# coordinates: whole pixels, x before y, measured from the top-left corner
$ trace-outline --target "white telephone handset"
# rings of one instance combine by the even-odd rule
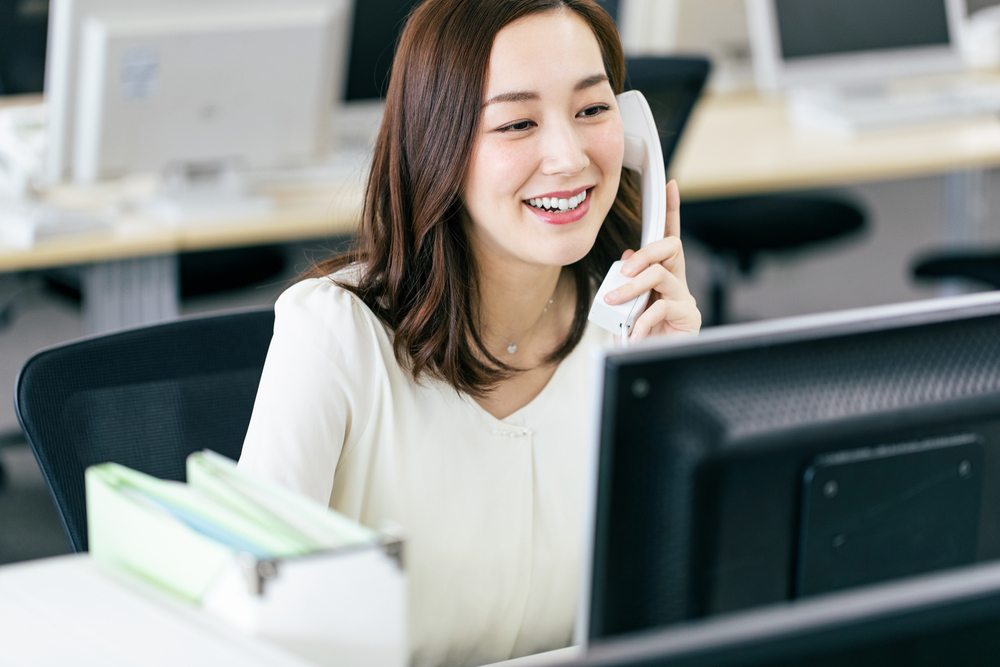
[[[640,92],[633,90],[618,95],[617,99],[625,133],[624,167],[640,172],[642,197],[642,220],[641,247],[662,238],[665,230],[666,203],[666,184],[665,169],[659,137],[648,103]],[[624,261],[616,261],[612,265],[597,293],[589,315],[590,321],[622,337],[623,345],[628,346],[628,338],[636,319],[645,310],[650,294],[646,292],[625,303],[611,306],[604,302],[604,295],[632,280],[620,273]]]

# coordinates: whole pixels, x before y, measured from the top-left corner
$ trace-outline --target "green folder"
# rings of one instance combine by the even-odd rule
[[[232,460],[210,451],[192,454],[187,461],[188,484],[220,503],[263,524],[276,535],[287,535],[289,539],[304,540],[310,552],[378,542],[380,536],[374,531],[357,523],[286,488],[238,470]]]
[[[92,466],[86,470],[86,485],[89,541],[91,557],[121,566],[194,602],[198,602],[228,563],[247,554],[256,560],[288,558],[346,547],[379,543],[379,534],[278,485],[238,470],[235,463],[213,452],[197,452],[187,459],[188,484],[161,480],[114,463]]]

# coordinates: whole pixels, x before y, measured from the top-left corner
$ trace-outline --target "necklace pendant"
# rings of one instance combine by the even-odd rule
[[[508,354],[514,355],[517,351],[517,346],[515,343],[511,343],[506,347]]]

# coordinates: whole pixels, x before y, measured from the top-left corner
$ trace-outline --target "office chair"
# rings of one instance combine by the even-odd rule
[[[709,305],[706,320],[708,327],[729,322],[729,283],[734,267],[743,277],[750,277],[760,255],[794,251],[859,232],[864,228],[866,216],[860,205],[845,199],[804,195],[774,194],[681,203],[682,231],[710,250],[712,257]]]
[[[93,337],[41,351],[28,360],[16,380],[15,412],[51,493],[73,551],[87,551],[84,470],[90,465],[112,461],[163,479],[185,480],[185,458],[194,451],[211,449],[233,459],[239,458],[273,329],[274,313],[269,309],[181,320]]]
[[[948,251],[941,251],[923,256],[915,262],[912,271],[915,278],[928,280],[939,279],[953,279],[958,278],[978,282],[991,289],[1000,289],[1000,250],[964,249],[955,249]]]
[[[681,216],[683,234],[706,246],[712,253],[712,272],[710,302],[706,325],[721,324],[728,320],[728,284],[731,265],[735,264],[744,275],[750,274],[758,256],[763,253],[802,248],[857,231],[864,227],[865,215],[858,205],[845,201],[828,198],[782,195],[769,195],[682,203]],[[702,92],[710,71],[709,60],[697,56],[633,58],[627,60],[627,88],[640,89],[648,100],[661,136],[661,145],[667,170],[691,113]]]

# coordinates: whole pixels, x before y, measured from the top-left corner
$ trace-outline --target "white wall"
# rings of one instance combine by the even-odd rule
[[[622,0],[619,22],[624,47],[628,55],[660,55],[672,53],[698,53],[710,56],[714,67],[709,86],[716,90],[731,90],[752,87],[753,83],[748,32],[743,0]]]

